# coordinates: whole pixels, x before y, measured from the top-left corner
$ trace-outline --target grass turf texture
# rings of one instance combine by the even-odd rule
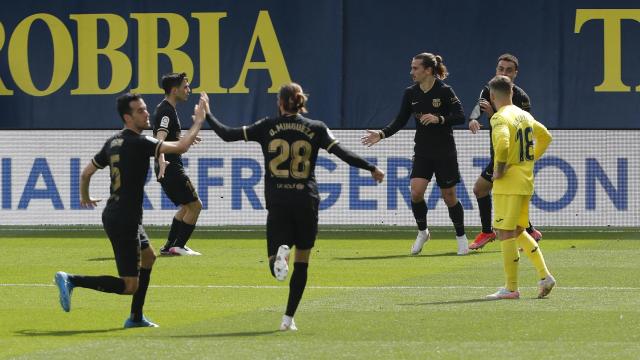
[[[536,275],[529,261],[523,256],[520,268],[521,300],[486,302],[482,298],[504,283],[499,245],[492,242],[483,250],[464,257],[455,256],[456,245],[451,231],[436,231],[420,256],[407,256],[415,234],[414,229],[390,228],[322,230],[312,255],[307,288],[295,318],[300,331],[283,333],[276,331],[286,304],[289,282],[279,283],[269,275],[263,229],[250,227],[240,232],[229,229],[201,229],[189,245],[205,255],[200,257],[159,257],[155,265],[144,313],[162,327],[155,329],[121,329],[129,310],[131,297],[74,289],[71,313],[61,311],[51,277],[58,270],[90,275],[116,274],[112,251],[104,234],[99,229],[30,231],[6,227],[0,229],[0,241],[3,246],[0,287],[0,358],[50,359],[153,358],[312,358],[472,358],[476,359],[519,358],[607,359],[637,358],[640,351],[640,246],[633,231],[596,230],[590,232],[546,231],[542,246],[546,260],[559,283],[548,299],[536,300]],[[149,228],[154,247],[162,245],[166,229]]]

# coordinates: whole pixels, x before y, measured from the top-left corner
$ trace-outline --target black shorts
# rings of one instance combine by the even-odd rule
[[[410,178],[423,178],[430,181],[434,173],[435,173],[437,185],[441,188],[450,188],[459,183],[461,178],[458,167],[457,156],[439,159],[433,159],[417,156],[413,156],[413,165]]]
[[[268,256],[272,256],[276,254],[280,245],[288,245],[290,248],[295,245],[296,249],[305,250],[313,248],[317,234],[318,228],[318,215],[319,201],[314,199],[300,205],[284,204],[270,205],[267,218],[267,244]]]
[[[198,200],[198,195],[188,176],[185,173],[183,168],[167,168],[164,178],[159,181],[163,190],[169,199],[177,206],[187,204]]]
[[[490,182],[493,182],[494,164],[493,156],[487,165],[480,175],[481,177]]]
[[[140,261],[140,251],[150,247],[149,239],[142,225],[137,221],[132,221],[113,216],[103,213],[102,219],[104,229],[108,236],[112,246],[119,276],[124,277],[131,277],[139,275]]]

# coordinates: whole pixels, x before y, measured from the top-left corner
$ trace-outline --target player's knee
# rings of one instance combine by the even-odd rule
[[[473,189],[474,194],[476,198],[481,198],[486,196],[490,193],[492,186],[492,184],[481,177],[479,177],[477,181],[475,183]]]
[[[454,189],[452,192],[451,189],[447,189],[447,190],[442,192],[441,195],[445,204],[449,207],[455,206],[457,204],[458,200]]]
[[[417,203],[422,202],[424,199],[424,192],[417,190],[412,189],[411,192],[411,198],[412,202]]]
[[[125,287],[123,293],[125,295],[130,295],[135,294],[138,288],[138,283],[137,279],[129,281],[125,280]]]
[[[484,193],[477,182],[474,184],[473,191],[473,192],[476,198],[480,198],[483,197],[483,193]]]
[[[198,215],[200,212],[203,206],[203,205],[200,199],[197,199],[197,200],[190,203],[187,206],[189,212],[194,215]]]

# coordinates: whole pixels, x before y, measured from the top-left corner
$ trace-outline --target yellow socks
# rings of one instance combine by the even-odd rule
[[[547,268],[541,251],[534,239],[524,230],[516,239],[518,245],[522,248],[524,253],[526,253],[528,257],[535,267],[537,272],[540,279],[544,278],[550,274]]]
[[[504,270],[506,278],[506,283],[505,288],[510,291],[514,291],[518,290],[518,270],[519,254],[515,238],[512,238],[500,241],[502,251],[503,259]]]

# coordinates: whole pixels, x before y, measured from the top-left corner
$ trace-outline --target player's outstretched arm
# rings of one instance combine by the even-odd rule
[[[205,99],[205,113],[206,111],[205,120],[209,125],[212,130],[225,142],[229,142],[241,140],[246,140],[245,136],[244,127],[233,128],[226,125],[222,123],[211,113],[210,108],[210,102],[207,94],[203,92],[201,96]]]
[[[81,208],[94,208],[101,199],[95,199],[90,197],[89,192],[89,187],[91,179],[93,175],[98,169],[91,161],[83,170],[81,174],[80,185],[81,198],[80,203]]]
[[[366,132],[361,138],[361,143],[366,146],[370,147],[374,145],[380,141],[383,137],[383,132],[380,130],[366,130]]]
[[[185,136],[181,137],[179,141],[175,142],[163,142],[160,148],[160,153],[166,153],[181,154],[186,152],[192,144],[197,143],[196,139],[199,131],[205,119],[205,102],[206,100],[201,96],[199,103],[194,107],[193,124]]]
[[[390,137],[396,133],[406,125],[412,113],[411,102],[410,98],[408,94],[408,90],[405,90],[399,111],[395,119],[381,130],[367,130],[367,133],[361,137],[362,144],[369,147],[372,146],[384,138]]]
[[[379,183],[383,181],[384,177],[384,172],[363,158],[347,149],[343,147],[338,143],[337,143],[330,148],[330,152],[332,153],[351,166],[370,171],[373,178]]]
[[[236,128],[230,127],[222,123],[217,119],[209,112],[206,115],[206,120],[210,127],[223,141],[228,142],[243,140],[245,139],[244,134],[243,127],[238,127]]]

